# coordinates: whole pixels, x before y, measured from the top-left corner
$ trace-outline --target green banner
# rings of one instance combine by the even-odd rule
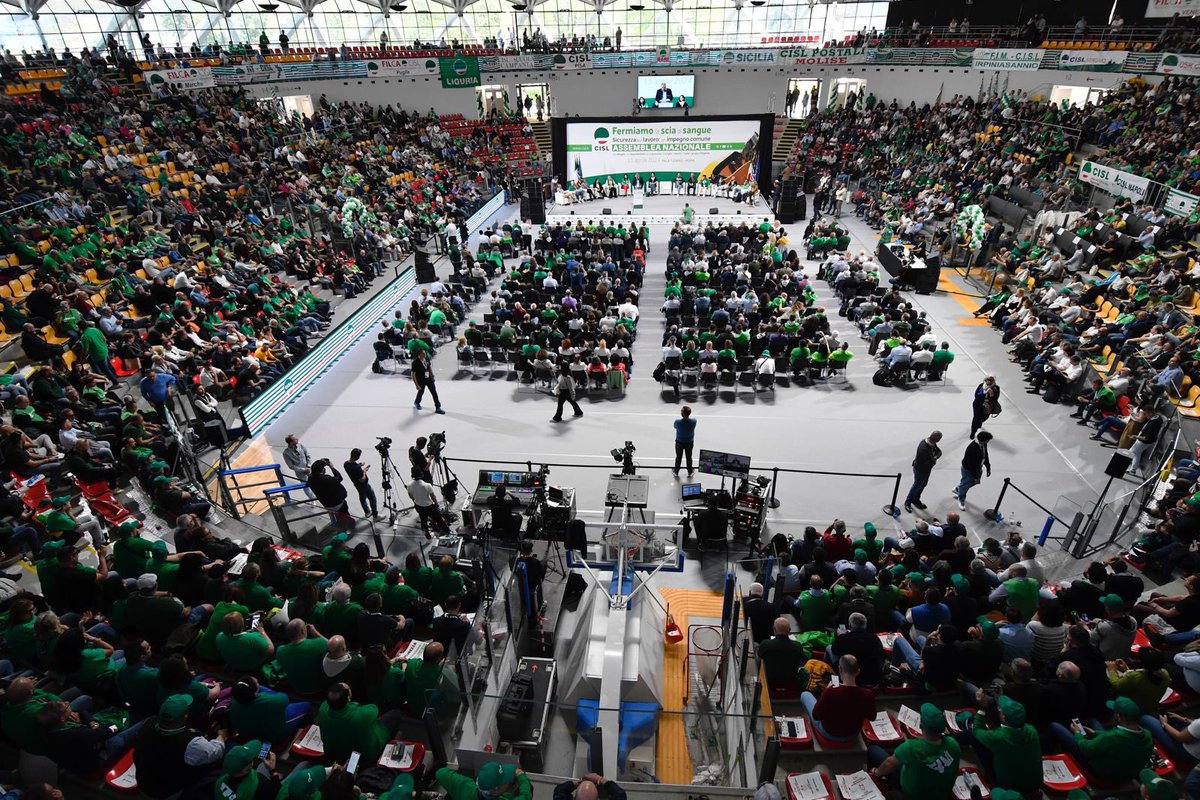
[[[443,57],[438,59],[441,81],[443,88],[459,88],[476,87],[481,85],[479,62],[477,56],[465,56],[459,55],[452,57]]]

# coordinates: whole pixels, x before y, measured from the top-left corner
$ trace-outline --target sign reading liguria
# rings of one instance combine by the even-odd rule
[[[1141,200],[1146,196],[1150,183],[1149,179],[1112,167],[1088,160],[1081,163],[1078,175],[1080,181],[1095,186],[1115,195]]]
[[[460,56],[438,58],[441,80],[443,88],[452,88],[475,87],[481,85],[479,63],[476,56]]]
[[[1039,69],[1045,50],[1038,48],[977,48],[973,51],[972,62],[972,67],[978,69],[986,69],[1020,71],[1034,71]]]

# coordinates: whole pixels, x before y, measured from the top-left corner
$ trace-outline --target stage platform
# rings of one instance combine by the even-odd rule
[[[633,209],[633,197],[620,197],[566,204],[547,203],[547,221],[555,223],[581,217],[586,219],[607,216],[635,219],[641,224],[673,224],[681,219],[682,211],[686,203],[696,210],[694,222],[723,221],[742,221],[748,219],[760,221],[764,218],[773,219],[775,215],[760,195],[752,205],[745,203],[736,203],[730,198],[677,195],[657,195],[645,198],[642,209]],[[611,215],[604,214],[604,209],[611,209]]]

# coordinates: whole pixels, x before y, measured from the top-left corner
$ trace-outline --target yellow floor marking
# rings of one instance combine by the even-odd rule
[[[964,290],[958,284],[951,280],[946,271],[942,271],[937,288],[948,293],[972,316],[962,317],[957,319],[958,324],[966,326],[981,326],[991,324],[986,318],[977,318],[972,315],[983,305],[973,297],[963,294]]]
[[[719,591],[679,588],[663,588],[658,591],[670,608],[670,612],[685,635],[685,640],[675,644],[664,644],[664,660],[663,713],[661,714],[656,741],[656,774],[663,783],[676,784],[690,784],[694,775],[694,768],[688,749],[688,734],[685,716],[679,712],[683,710],[683,699],[686,691],[687,639],[689,615],[719,619],[721,615],[723,594]]]

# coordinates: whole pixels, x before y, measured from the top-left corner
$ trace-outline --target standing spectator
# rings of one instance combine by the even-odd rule
[[[427,539],[431,539],[430,526],[435,527],[440,534],[446,530],[445,523],[440,514],[436,492],[433,486],[422,477],[416,477],[407,486],[408,493],[413,501],[415,510],[420,520],[421,527]]]
[[[987,419],[994,414],[998,413],[1000,407],[998,402],[1000,390],[993,376],[987,376],[977,387],[973,396],[972,407],[973,412],[970,435],[973,440],[977,433]]]
[[[921,495],[929,480],[932,470],[943,453],[937,445],[942,437],[942,432],[935,430],[918,444],[915,457],[912,463],[913,471],[913,482],[904,502],[904,509],[912,514],[914,506],[924,511],[927,507],[921,500]]]
[[[353,526],[353,519],[348,516],[347,492],[340,474],[327,459],[321,459],[313,463],[309,482],[317,501],[330,513],[331,522],[335,525]]]
[[[283,459],[285,464],[293,473],[298,480],[305,483],[304,492],[311,499],[315,496],[307,484],[311,471],[311,458],[307,449],[299,440],[295,434],[290,434],[285,437],[286,446],[283,452]]]
[[[167,404],[170,388],[175,385],[176,379],[174,375],[159,372],[154,369],[149,369],[141,380],[139,386],[143,398],[152,405],[158,415],[160,424],[165,424],[167,417]]]
[[[675,437],[675,457],[673,475],[678,476],[682,461],[686,455],[687,472],[690,478],[694,473],[693,466],[693,456],[694,436],[696,425],[696,420],[692,418],[692,409],[688,406],[683,406],[680,411],[680,418],[674,421]]]
[[[425,348],[418,348],[413,351],[413,358],[411,368],[411,377],[414,384],[417,388],[417,392],[414,402],[414,406],[417,410],[421,410],[421,402],[427,389],[435,404],[435,413],[444,414],[437,392],[433,368]]]
[[[979,431],[967,447],[961,463],[961,480],[954,493],[961,510],[966,510],[966,496],[971,487],[980,483],[985,471],[989,478],[991,474],[991,467],[988,451],[988,444],[993,437],[988,431]]]
[[[374,518],[378,518],[377,501],[376,496],[367,476],[370,466],[361,462],[362,452],[360,448],[353,448],[350,454],[350,459],[344,462],[344,469],[347,477],[357,491],[364,515],[368,515]]]

